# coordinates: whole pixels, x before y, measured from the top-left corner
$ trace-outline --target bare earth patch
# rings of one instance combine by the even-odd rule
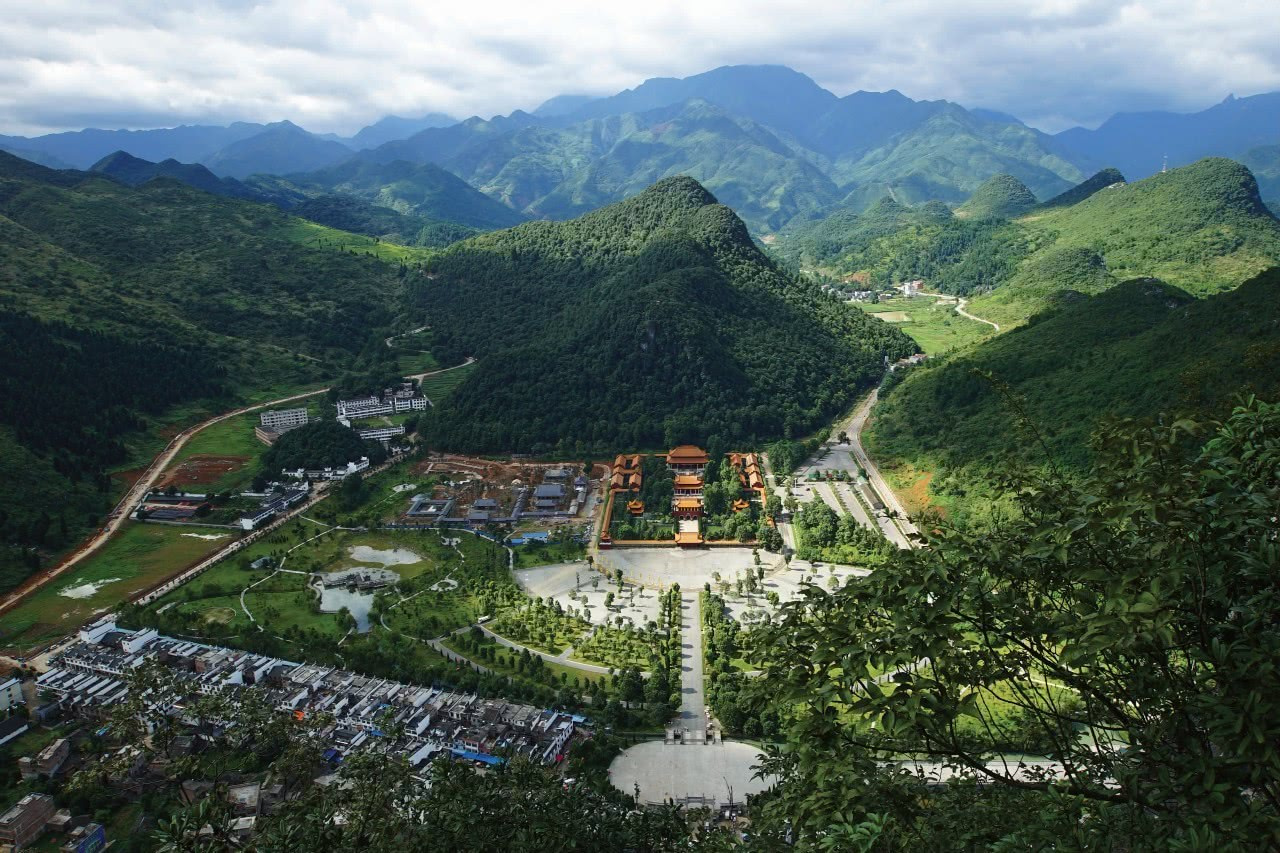
[[[247,456],[198,454],[192,456],[176,467],[167,472],[159,487],[164,488],[170,485],[179,487],[214,483],[226,474],[242,469],[251,459]]]

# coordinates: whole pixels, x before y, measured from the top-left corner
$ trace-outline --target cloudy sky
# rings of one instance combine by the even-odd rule
[[[419,0],[208,0],[184,3],[141,0],[0,0],[0,132],[25,135],[90,126],[144,128],[196,122],[293,120],[311,130],[348,133],[383,115],[442,111],[460,117],[528,109],[560,93],[609,94],[655,76],[683,76],[726,64],[779,63],[801,70],[835,93],[895,88],[916,99],[943,99],[1006,111],[1051,132],[1076,123],[1094,125],[1114,111],[1157,108],[1195,110],[1226,97],[1280,89],[1280,19],[1275,0],[1139,0],[983,0],[797,2],[793,0],[589,0],[430,2]]]

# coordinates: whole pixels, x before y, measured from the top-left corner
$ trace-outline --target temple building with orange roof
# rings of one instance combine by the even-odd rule
[[[677,519],[698,520],[702,514],[703,504],[701,498],[676,498],[673,504],[673,513]]]
[[[679,497],[701,497],[703,492],[704,484],[703,478],[699,475],[693,474],[678,474],[673,478],[674,496]]]
[[[709,461],[709,457],[703,449],[693,445],[681,445],[669,450],[666,459],[668,467],[676,474],[693,474],[702,475]]]
[[[628,491],[637,492],[641,489],[643,478],[641,467],[642,455],[637,454],[628,456],[620,454],[615,457],[612,469],[610,485],[611,491],[616,492]]]

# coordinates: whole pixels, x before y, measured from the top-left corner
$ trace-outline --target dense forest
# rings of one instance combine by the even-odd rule
[[[5,552],[0,558],[0,591],[14,586],[38,563],[38,549],[62,545],[81,527],[92,524],[110,502],[110,484],[103,470],[128,458],[122,439],[176,402],[221,394],[226,374],[209,353],[158,329],[146,339],[128,339],[0,309],[0,348],[7,356],[0,376],[0,536]]]
[[[1162,413],[1222,412],[1239,393],[1273,397],[1280,393],[1280,329],[1276,323],[1276,306],[1280,304],[1280,269],[1273,269],[1230,292],[1200,299],[1153,279],[1128,281],[1092,298],[1081,296],[967,352],[892,374],[884,387],[868,437],[876,457],[892,462],[907,462],[934,472],[930,491],[947,506],[958,511],[973,510],[991,500],[986,484],[991,474],[1020,464],[1033,467],[1052,463],[1066,470],[1082,470],[1091,462],[1090,436],[1105,416],[1153,418]]]
[[[340,230],[374,237],[409,246],[441,247],[479,233],[476,228],[402,212],[352,196],[332,194],[310,198],[292,208],[291,212],[306,219]]]
[[[575,452],[667,446],[687,441],[752,444],[756,439],[805,434],[849,403],[858,389],[877,381],[886,363],[914,352],[914,343],[898,330],[849,308],[778,269],[756,250],[740,220],[691,178],[670,178],[631,199],[566,223],[536,222],[459,243],[430,262],[428,281],[414,283],[411,301],[433,316],[437,358],[446,364],[477,355],[480,365],[423,428],[432,443],[455,448],[533,452]]]
[[[277,478],[282,470],[295,470],[299,468],[336,468],[344,466],[349,462],[356,462],[367,456],[372,464],[379,464],[387,455],[378,441],[362,441],[354,430],[344,427],[335,420],[325,418],[312,421],[305,425],[284,433],[261,457],[261,467],[264,477]]]
[[[47,169],[0,152],[0,339],[7,357],[0,408],[0,466],[6,475],[0,488],[0,588],[9,588],[96,523],[117,495],[106,470],[129,463],[126,446],[176,404],[190,404],[194,412],[226,410],[243,394],[327,380],[347,370],[383,373],[395,357],[381,339],[395,318],[405,280],[419,273],[348,251],[298,245],[293,237],[297,221],[270,207],[211,195],[163,177],[134,188],[95,174]]]

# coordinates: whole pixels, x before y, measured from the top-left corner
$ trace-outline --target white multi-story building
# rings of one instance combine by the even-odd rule
[[[341,400],[336,403],[338,417],[350,419],[358,419],[395,413],[395,408],[391,403],[385,402],[378,396],[369,396],[347,400]]]
[[[424,410],[430,405],[429,401],[419,393],[414,386],[409,384],[393,389],[385,389],[381,395],[376,395],[337,401],[336,406],[338,417],[353,420],[377,416]]]
[[[397,426],[370,428],[357,430],[357,433],[362,440],[369,440],[386,441],[394,437],[405,434],[405,428],[402,424]]]
[[[25,704],[20,679],[13,677],[0,683],[0,715],[7,713],[10,709]]]
[[[395,413],[399,413],[407,411],[425,410],[429,404],[427,399],[422,396],[400,396],[398,395],[392,398],[392,403]]]
[[[260,425],[277,433],[283,433],[307,424],[309,419],[307,408],[288,409],[263,411],[260,415]]]

